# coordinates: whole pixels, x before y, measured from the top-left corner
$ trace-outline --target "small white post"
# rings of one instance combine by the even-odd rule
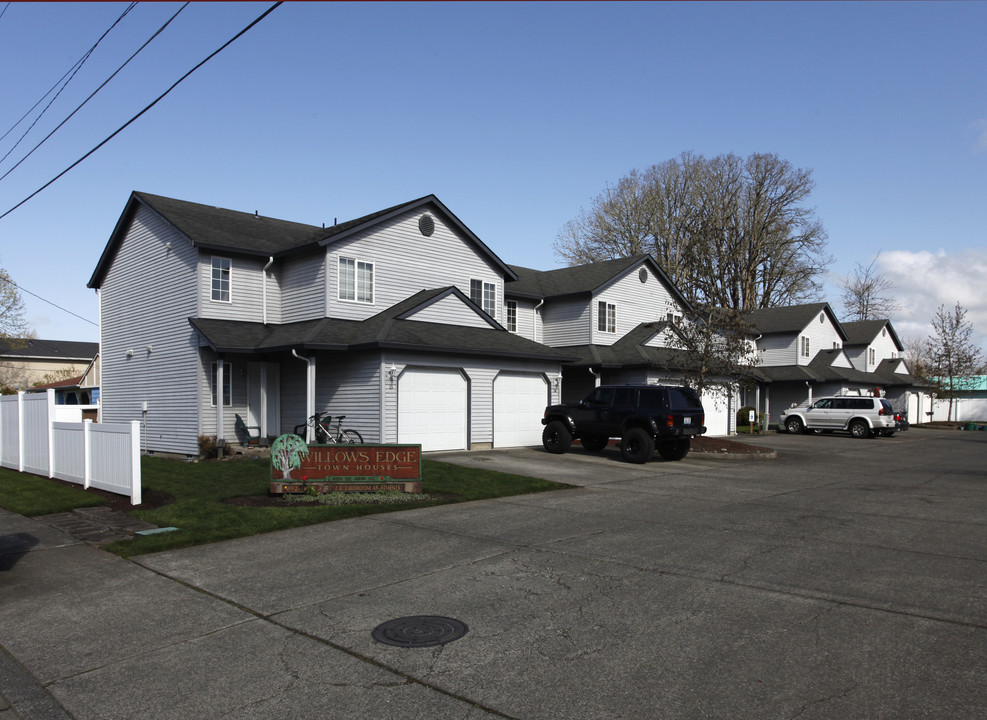
[[[131,421],[130,443],[131,451],[131,503],[134,505],[140,504],[142,500],[141,470],[140,427],[140,421]]]

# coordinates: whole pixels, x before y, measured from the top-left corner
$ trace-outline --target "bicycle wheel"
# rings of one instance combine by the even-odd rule
[[[356,444],[363,444],[363,438],[358,431],[351,429],[343,430],[339,438],[339,443]]]

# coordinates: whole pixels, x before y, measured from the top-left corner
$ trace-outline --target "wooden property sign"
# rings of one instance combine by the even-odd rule
[[[363,492],[393,491],[421,492],[421,446],[404,444],[368,445],[335,444],[327,445],[307,445],[297,435],[282,435],[271,446],[271,494],[303,493],[314,487],[319,493],[336,491]]]

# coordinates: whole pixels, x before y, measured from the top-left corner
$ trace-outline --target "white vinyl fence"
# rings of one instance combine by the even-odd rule
[[[11,469],[58,479],[123,495],[130,496],[132,505],[141,503],[140,422],[118,424],[79,422],[58,422],[56,418],[53,389],[43,393],[19,394],[0,397],[0,465]]]

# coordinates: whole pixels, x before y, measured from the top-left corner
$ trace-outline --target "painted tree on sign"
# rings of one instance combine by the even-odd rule
[[[308,454],[308,446],[302,438],[292,433],[288,433],[278,437],[271,446],[272,465],[281,471],[284,480],[291,479],[290,474],[292,469],[299,468],[303,456]]]

